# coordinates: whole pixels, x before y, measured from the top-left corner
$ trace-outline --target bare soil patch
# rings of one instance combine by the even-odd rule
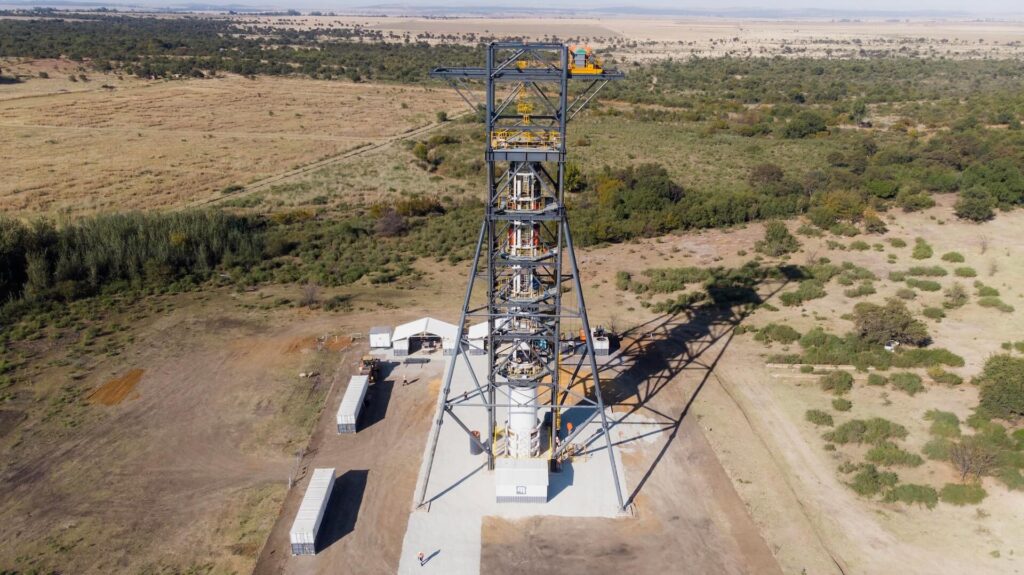
[[[109,380],[90,394],[87,398],[89,402],[110,406],[119,404],[127,397],[131,394],[145,372],[143,369],[136,368],[128,371],[123,376]]]

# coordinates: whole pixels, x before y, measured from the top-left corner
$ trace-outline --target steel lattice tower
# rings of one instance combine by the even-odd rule
[[[623,78],[621,73],[603,69],[587,48],[574,51],[560,43],[530,43],[494,42],[487,47],[485,68],[437,68],[430,77],[448,79],[473,110],[485,113],[487,202],[473,259],[458,329],[458,343],[445,373],[439,411],[431,434],[426,471],[418,501],[424,505],[440,428],[445,417],[454,420],[486,455],[488,469],[519,463],[538,465],[540,461],[554,470],[563,453],[586,427],[598,421],[603,434],[620,509],[624,506],[600,384],[594,346],[564,201],[567,122],[582,110],[608,81]],[[481,441],[457,415],[462,409],[486,409],[489,426]],[[455,365],[464,360],[473,383],[472,392],[450,397]],[[585,342],[582,350],[568,347],[561,334],[563,320],[581,324]],[[571,431],[563,429],[560,414],[567,407],[590,410],[586,421]],[[484,349],[466,337],[469,321],[488,322]],[[488,355],[486,378],[475,373],[468,357],[468,353]],[[465,89],[470,81],[484,82],[485,104],[475,105],[472,92]],[[478,279],[486,284],[486,305],[474,307],[470,302]],[[563,301],[563,294],[575,294],[575,301]],[[540,500],[514,497],[507,500]]]

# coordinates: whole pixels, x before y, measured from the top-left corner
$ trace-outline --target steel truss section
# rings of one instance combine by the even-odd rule
[[[430,76],[449,80],[469,106],[479,109],[466,85],[474,80],[484,83],[485,156],[488,197],[460,317],[458,343],[444,376],[440,409],[431,431],[426,470],[418,497],[419,506],[425,505],[440,428],[445,419],[452,419],[486,455],[488,469],[494,470],[497,457],[549,458],[552,470],[575,438],[596,421],[605,440],[619,509],[624,502],[602,395],[594,346],[564,202],[566,124],[594,98],[606,82],[624,77],[616,70],[573,77],[567,47],[559,43],[494,42],[488,46],[484,68],[437,68]],[[483,318],[489,324],[485,343],[487,374],[477,374],[470,363],[467,321]],[[568,318],[581,323],[586,346],[582,353],[563,353],[562,322]],[[458,415],[464,409],[485,409],[489,427],[479,440]],[[464,361],[472,382],[472,391],[451,397],[452,381],[458,361]],[[571,432],[561,429],[560,413],[569,408],[590,410],[586,420]],[[475,289],[486,288],[486,306],[472,308],[470,302]],[[570,80],[582,80],[587,83],[570,98]],[[563,302],[563,293],[574,293],[576,302]],[[535,429],[530,430],[529,415],[537,413]],[[500,413],[508,413],[509,421],[499,422]]]

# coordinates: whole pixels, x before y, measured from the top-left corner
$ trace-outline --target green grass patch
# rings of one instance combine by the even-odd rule
[[[806,420],[815,425],[820,426],[828,426],[830,427],[834,425],[834,421],[832,415],[824,411],[815,409],[806,410],[805,416]]]
[[[963,263],[965,260],[964,256],[961,253],[953,251],[954,252],[948,252],[942,255],[941,258],[944,261],[954,263]]]
[[[871,281],[865,281],[855,288],[852,288],[844,290],[844,295],[849,298],[856,298],[871,295],[877,293],[876,289]]]
[[[954,274],[958,277],[967,278],[973,278],[977,276],[977,273],[975,269],[971,267],[958,267],[954,270]]]
[[[977,302],[979,306],[987,308],[993,308],[1005,313],[1011,313],[1016,309],[1011,305],[1007,304],[997,297],[993,296],[978,297]]]
[[[898,482],[898,477],[895,473],[889,472],[880,472],[875,465],[867,464],[861,466],[860,470],[853,476],[852,481],[848,484],[854,491],[860,495],[868,497],[877,495],[884,490],[888,490],[896,486]]]
[[[933,366],[927,370],[928,375],[934,382],[952,386],[963,384],[963,378],[956,374],[951,372],[949,372],[938,366]]]
[[[814,279],[800,281],[796,290],[784,293],[780,296],[781,303],[785,306],[795,306],[800,305],[806,301],[823,298],[827,293],[821,280]]]
[[[961,506],[978,504],[987,496],[987,492],[979,485],[975,484],[947,484],[940,490],[940,497],[941,501],[954,505]]]
[[[922,238],[917,238],[912,252],[912,258],[920,260],[931,258],[933,255],[933,248]]]
[[[897,389],[911,396],[917,394],[925,389],[922,383],[922,378],[916,374],[908,372],[901,372],[890,375],[890,382],[893,388]]]
[[[895,444],[891,442],[886,441],[872,447],[866,454],[866,460],[872,463],[885,466],[892,466],[915,467],[919,466],[925,462],[919,455],[904,450]]]
[[[906,274],[909,276],[922,277],[944,277],[948,275],[948,271],[944,268],[940,266],[913,266],[907,270]]]
[[[852,406],[852,402],[846,399],[842,398],[837,398],[832,400],[832,407],[837,411],[842,412],[846,412],[851,410]]]
[[[915,504],[921,505],[929,509],[933,508],[937,505],[939,497],[938,492],[933,488],[929,486],[913,484],[900,484],[888,491],[883,499],[889,503],[900,502],[908,505]]]
[[[923,280],[915,278],[908,278],[906,281],[907,286],[923,291],[930,292],[936,292],[941,289],[941,285],[937,282],[930,280]]]
[[[771,323],[759,329],[754,336],[754,340],[765,343],[771,343],[775,342],[785,344],[789,344],[799,340],[801,334],[788,325],[782,324]]]
[[[942,438],[953,438],[961,436],[960,424],[960,420],[954,413],[934,409],[929,411],[924,415],[925,420],[931,422],[929,432],[934,436]]]
[[[828,391],[836,395],[841,395],[846,393],[852,389],[854,379],[851,374],[840,370],[831,372],[821,377],[819,381],[819,385],[824,391]]]
[[[905,438],[908,433],[904,426],[878,417],[865,420],[855,419],[844,423],[824,435],[825,440],[840,444],[850,444],[848,443],[878,445],[886,441]]]

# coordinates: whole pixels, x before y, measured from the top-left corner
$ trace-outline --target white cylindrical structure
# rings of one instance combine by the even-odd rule
[[[521,387],[509,386],[510,406],[508,412],[508,425],[506,443],[507,454],[511,457],[518,458],[526,458],[538,456],[540,447],[540,424],[537,407],[538,391],[536,387]]]

